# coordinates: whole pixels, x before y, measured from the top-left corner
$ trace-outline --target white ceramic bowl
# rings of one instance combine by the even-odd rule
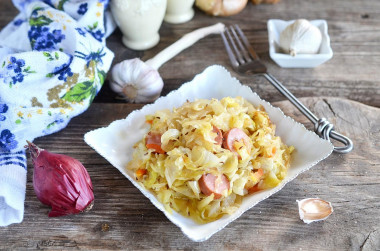
[[[280,34],[288,25],[292,24],[295,20],[286,21],[282,20],[274,19],[270,19],[267,23],[269,43],[269,53],[272,60],[276,62],[280,67],[287,68],[313,68],[327,61],[332,58],[333,54],[330,44],[330,38],[328,34],[328,26],[326,20],[313,20],[309,22],[321,30],[322,36],[322,42],[318,54],[300,54],[293,56],[286,54],[280,52],[279,43]]]
[[[185,235],[194,241],[204,241],[223,228],[259,202],[267,198],[280,190],[289,182],[331,154],[333,146],[330,142],[322,139],[291,118],[284,115],[280,109],[272,106],[263,100],[247,86],[243,86],[237,79],[233,78],[227,70],[220,66],[210,66],[203,72],[195,77],[191,82],[183,84],[180,88],[157,100],[152,104],[145,105],[141,110],[132,111],[125,119],[112,122],[109,126],[91,131],[85,134],[85,142],[93,148],[116,168],[160,210],[165,214],[167,218],[181,229]],[[145,121],[145,115],[152,114],[157,110],[168,109],[181,106],[186,100],[193,101],[197,99],[208,99],[215,98],[220,99],[227,96],[235,97],[240,95],[256,106],[263,105],[268,113],[271,120],[276,126],[276,135],[280,136],[285,143],[294,146],[296,150],[292,156],[291,166],[286,177],[277,187],[246,196],[238,210],[231,215],[226,215],[220,219],[206,224],[200,224],[175,212],[169,213],[151,192],[135,181],[130,170],[125,169],[127,164],[132,158],[133,145],[143,138],[149,127]]]

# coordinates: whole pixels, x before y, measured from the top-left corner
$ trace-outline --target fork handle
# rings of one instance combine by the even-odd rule
[[[268,73],[264,73],[263,76],[282,94],[298,109],[314,124],[314,129],[317,134],[323,139],[331,141],[330,138],[331,138],[344,144],[344,146],[340,147],[334,146],[334,152],[341,153],[346,153],[350,152],[353,148],[353,142],[347,137],[339,133],[334,130],[334,126],[324,118],[319,119],[305,106],[288,90],[272,75]]]

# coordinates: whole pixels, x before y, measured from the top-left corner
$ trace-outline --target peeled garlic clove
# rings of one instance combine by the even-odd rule
[[[112,79],[110,83],[110,86],[112,90],[120,94],[124,97],[131,102],[142,103],[146,103],[151,102],[155,100],[159,97],[163,87],[163,81],[159,74],[157,70],[153,68],[139,59],[137,58],[133,58],[135,59],[125,60],[115,65],[112,70]]]
[[[315,221],[319,221],[324,220],[333,212],[333,208],[330,202],[328,202],[318,198],[308,198],[300,201],[297,200],[298,203],[300,219],[304,221],[304,222],[308,224]]]
[[[195,3],[198,8],[202,10],[206,13],[215,16],[227,16],[234,15],[242,11],[246,5],[248,1],[249,0],[196,0],[196,3]]]
[[[322,42],[322,36],[321,31],[317,27],[313,25],[308,21],[304,19],[299,19],[292,24],[288,26],[281,32],[279,40],[279,46],[284,52],[294,56],[298,54],[314,54],[318,53],[320,46]]]

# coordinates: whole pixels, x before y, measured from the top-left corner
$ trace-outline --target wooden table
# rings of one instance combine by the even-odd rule
[[[121,33],[117,31],[107,39],[107,44],[115,53],[114,63],[133,57],[141,57],[146,60],[191,30],[219,22],[229,24],[238,23],[243,29],[259,55],[274,75],[281,81],[314,112],[320,117],[324,116],[333,123],[338,131],[350,137],[355,145],[355,149],[347,155],[334,154],[288,184],[279,192],[256,206],[205,242],[195,243],[188,239],[123,176],[104,159],[83,142],[83,136],[87,131],[107,125],[114,120],[126,117],[131,111],[141,108],[143,104],[126,104],[110,90],[107,82],[88,111],[71,121],[67,128],[55,134],[38,139],[34,143],[53,152],[66,154],[78,159],[86,166],[94,184],[95,205],[89,213],[59,218],[47,218],[49,209],[38,201],[33,191],[31,162],[29,160],[24,221],[20,224],[14,224],[0,229],[0,249],[83,249],[98,250],[102,249],[223,250],[376,250],[380,249],[380,81],[378,72],[380,67],[380,2],[376,0],[347,0],[323,1],[283,0],[279,4],[254,6],[250,4],[238,15],[227,18],[210,17],[197,10],[193,21],[179,25],[164,24],[160,30],[161,40],[158,46],[145,52],[136,52],[123,47],[121,43]],[[314,69],[282,69],[269,58],[266,22],[269,18],[294,19],[303,17],[309,19],[327,19],[334,57],[328,62]],[[311,124],[265,80],[257,76],[244,76],[236,74],[232,71],[220,37],[210,35],[159,68],[165,83],[163,95],[175,89],[208,66],[214,64],[223,65],[244,84],[248,85],[263,98],[282,108],[284,112],[310,128]],[[332,202],[335,211],[326,221],[308,225],[299,220],[296,200],[307,197],[319,197]],[[18,13],[9,0],[0,2],[0,28],[4,27]]]

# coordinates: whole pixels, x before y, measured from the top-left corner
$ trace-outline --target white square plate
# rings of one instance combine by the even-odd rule
[[[270,19],[267,23],[268,34],[269,42],[269,53],[271,58],[280,66],[284,68],[313,68],[327,61],[332,58],[333,54],[330,44],[330,38],[328,34],[328,28],[326,20],[313,20],[309,22],[318,28],[319,28],[322,34],[322,42],[318,54],[297,54],[296,56],[292,56],[288,54],[281,53],[279,46],[279,40],[281,32],[289,25],[293,23],[295,20],[286,21],[275,19]]]
[[[194,241],[205,241],[218,231],[237,218],[246,211],[255,205],[283,188],[285,184],[294,179],[301,173],[307,170],[331,154],[333,147],[330,142],[322,139],[291,118],[284,115],[280,109],[272,106],[261,98],[248,87],[240,84],[238,80],[232,77],[226,69],[220,66],[210,66],[202,73],[198,75],[190,82],[183,84],[180,88],[157,100],[152,104],[145,105],[141,110],[132,111],[125,119],[114,121],[107,127],[94,130],[85,134],[84,141],[106,159],[134,184],[155,206],[165,214],[167,218],[180,228],[184,234]],[[142,138],[149,128],[145,120],[145,115],[152,114],[157,110],[168,109],[181,106],[186,100],[205,99],[215,98],[220,99],[228,96],[235,97],[240,95],[256,106],[263,105],[268,113],[272,122],[276,125],[276,132],[286,144],[295,146],[296,150],[292,157],[292,161],[287,176],[277,187],[254,194],[245,197],[241,206],[233,215],[227,215],[216,221],[206,224],[197,224],[192,220],[174,212],[172,214],[168,213],[154,195],[135,181],[131,172],[125,168],[127,163],[132,159],[133,145]]]

